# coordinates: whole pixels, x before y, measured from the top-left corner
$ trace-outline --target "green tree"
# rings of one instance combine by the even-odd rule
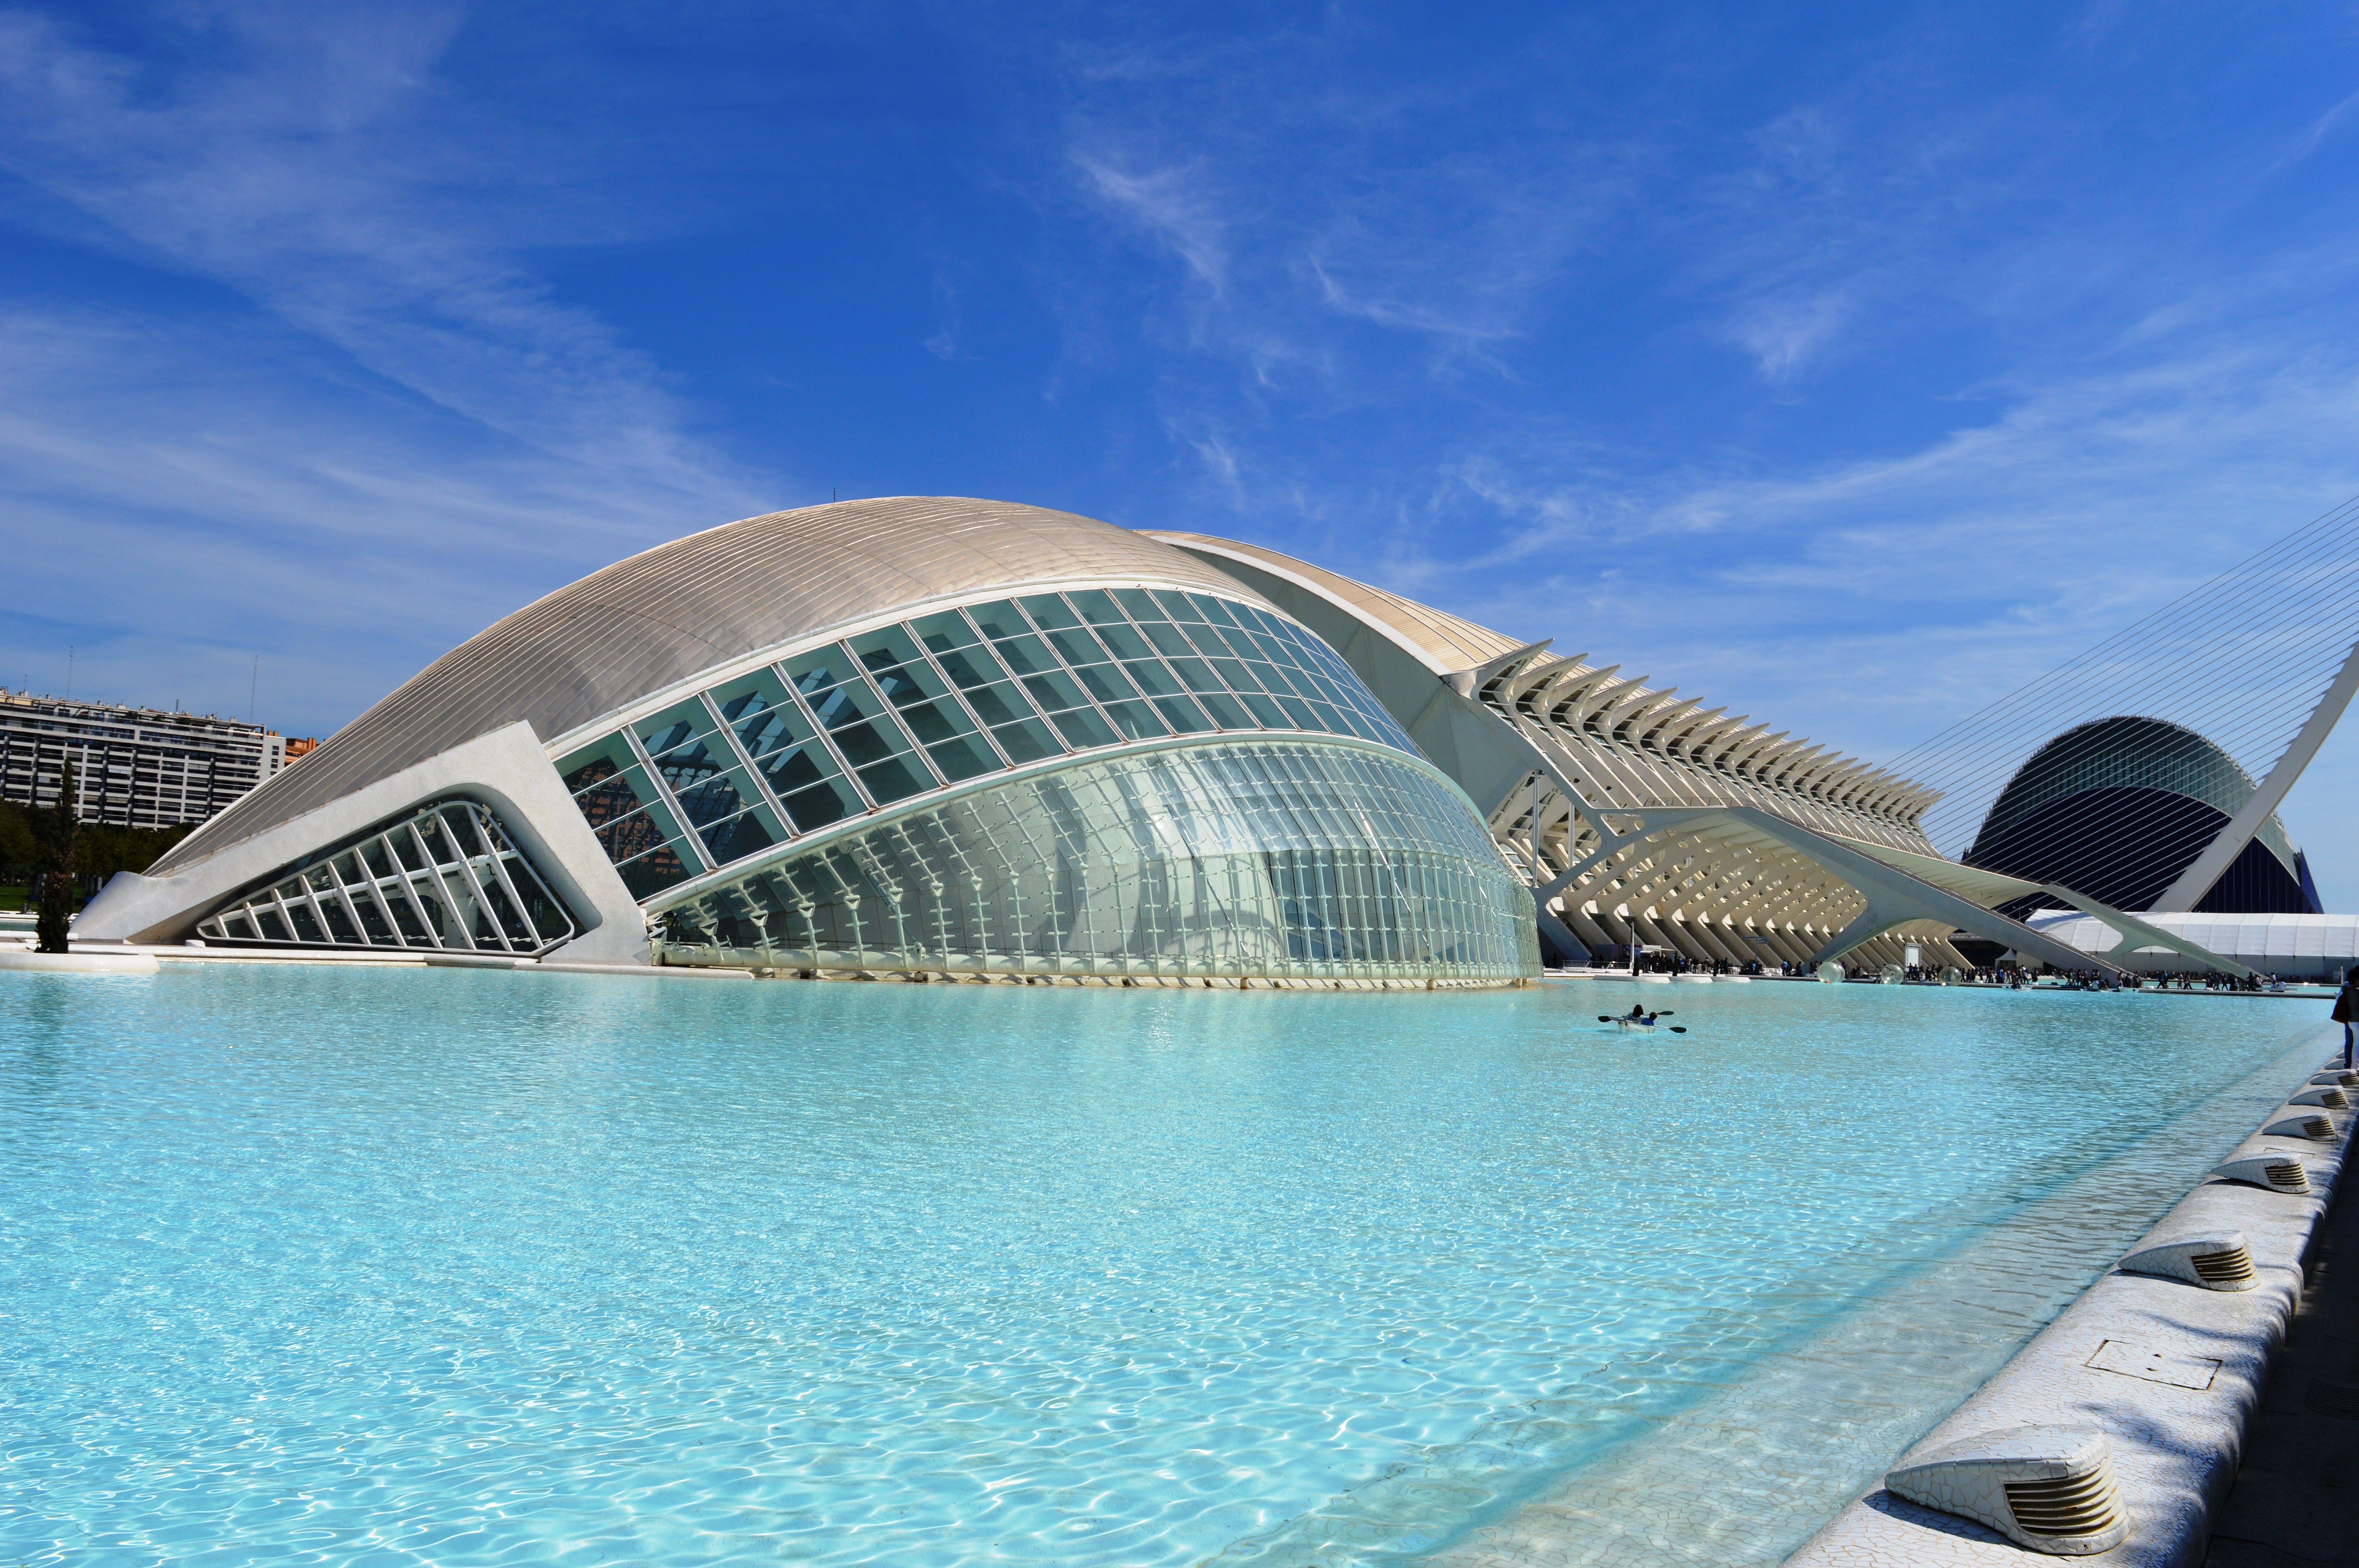
[[[29,875],[41,857],[41,845],[24,810],[11,803],[0,803],[0,871]]]
[[[36,925],[39,951],[46,953],[68,952],[68,928],[75,900],[80,826],[75,806],[75,777],[71,761],[65,762],[58,805],[50,810],[48,863],[44,870],[44,883]]]

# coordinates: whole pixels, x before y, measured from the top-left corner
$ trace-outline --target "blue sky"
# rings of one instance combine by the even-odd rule
[[[967,492],[1266,542],[1873,758],[1894,753],[2359,490],[2359,14],[2332,5],[1347,6],[419,6],[388,3],[21,8],[0,12],[0,506],[15,589],[0,608],[0,680],[78,694],[244,713],[255,654],[263,719],[323,733],[497,615],[627,552],[734,517],[843,495]],[[2359,897],[2359,734],[2335,741],[2287,810],[2332,903]]]

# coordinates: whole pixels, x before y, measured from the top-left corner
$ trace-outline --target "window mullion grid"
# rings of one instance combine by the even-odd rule
[[[407,873],[405,878],[414,895],[418,892],[419,877],[426,879],[426,890],[443,914],[445,926],[458,936],[458,945],[470,951],[476,950],[476,945],[462,913],[455,908],[440,864],[430,851],[417,826],[417,819],[413,818],[403,826],[416,848],[423,867],[422,871]],[[453,945],[437,936],[438,943],[447,949]],[[433,922],[427,921],[429,933],[433,932]]]
[[[902,629],[962,711],[974,727],[974,731],[1000,762],[1000,772],[1016,765],[1000,747],[996,738],[969,701],[963,689],[951,678],[933,652],[911,626],[903,625]],[[979,638],[974,649],[991,659],[1014,689],[1020,692],[1022,688],[1015,684],[1011,674],[990,647],[988,640]]]
[[[368,934],[368,927],[362,920],[358,910],[334,863],[332,856],[321,862],[327,871],[332,887],[335,890],[340,903],[344,909],[357,940],[364,945],[375,946]]]
[[[462,873],[468,886],[473,892],[481,919],[488,925],[503,950],[514,951],[514,946],[499,921],[496,910],[488,898],[473,857],[458,840],[446,818],[442,825],[443,837],[451,841],[457,855],[455,868]]]
[[[510,902],[510,907],[525,934],[524,939],[532,952],[539,952],[544,940],[529,916],[530,903],[521,895],[506,862],[507,856],[515,852],[507,845],[496,824],[488,816],[471,806],[467,808],[475,821],[477,832],[491,849],[486,860]],[[512,951],[516,949],[516,937],[507,937]]]
[[[291,909],[288,905],[284,894],[283,884],[274,886],[267,891],[267,895],[272,901],[283,927],[288,932],[290,940],[299,943],[303,940],[299,928],[293,920]]]
[[[725,721],[709,691],[698,694],[701,702],[716,726],[716,732],[725,737],[729,753],[737,759],[736,764],[756,790],[759,801],[770,807],[789,840],[799,836],[798,828],[734,727]]]
[[[821,719],[817,709],[781,665],[775,666],[788,691],[809,724],[814,736],[824,748],[867,811],[873,812],[880,808]]]
[[[911,749],[907,754],[917,758],[925,773],[934,781],[928,790],[941,788],[947,782],[898,708],[886,699],[871,674],[855,661],[857,678],[877,701],[879,714],[887,718]]]
[[[1127,731],[1094,696],[1088,684],[1080,677],[1077,667],[1071,665],[1049,639],[1048,632],[1031,619],[1029,611],[1018,601],[1012,601],[1031,625],[1042,645],[1071,682],[1091,709],[1097,714],[1109,731],[1116,737],[1114,744],[1123,744],[1128,738]],[[1058,598],[1089,635],[1086,619],[1081,616],[1064,595],[1059,593]],[[1120,670],[1118,660],[1111,667]]]
[[[700,835],[680,806],[669,783],[656,764],[632,725],[625,728],[621,732],[632,754],[641,766],[651,785],[658,793],[660,802],[668,806],[691,855],[704,871],[715,869],[714,863],[703,845]]]
[[[367,892],[379,910],[397,946],[407,948],[410,944],[403,934],[400,923],[394,915],[385,892],[385,879],[371,871],[366,886]],[[398,869],[399,861],[384,835],[379,834],[377,841],[390,864]],[[360,846],[356,846],[354,851],[356,861],[364,870],[369,869],[366,858]]]

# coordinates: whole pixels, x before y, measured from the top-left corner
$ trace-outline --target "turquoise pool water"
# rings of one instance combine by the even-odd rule
[[[2093,1171],[2123,1170],[2068,1292],[2111,1260],[2104,1237],[2158,1215],[2321,1050],[2324,1003],[1782,985],[1646,988],[1691,1034],[1624,1037],[1593,1022],[1639,988],[1584,982],[1514,992],[1386,996],[746,983],[304,967],[171,966],[154,979],[0,976],[0,1379],[6,1458],[0,1560],[19,1563],[1379,1563],[1466,1548],[1471,1531],[1633,1452],[1698,1400],[1979,1245]],[[1932,1383],[1899,1419],[1930,1422],[1957,1396]],[[1864,1485],[1890,1452],[1849,1456]]]

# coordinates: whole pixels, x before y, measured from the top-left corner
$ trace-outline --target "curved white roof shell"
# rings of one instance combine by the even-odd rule
[[[430,664],[306,757],[206,824],[150,869],[164,875],[401,770],[520,720],[545,741],[729,660],[895,610],[940,600],[1102,577],[1140,578],[1266,602],[1198,558],[1125,529],[1062,511],[970,498],[893,497],[832,503],[741,520],[663,545],[595,572],[516,611]]]

